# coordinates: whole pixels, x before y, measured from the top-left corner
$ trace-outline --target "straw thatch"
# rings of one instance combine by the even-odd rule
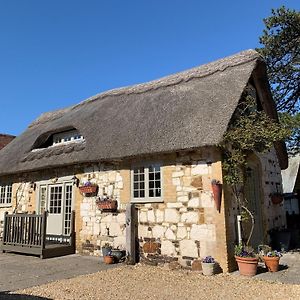
[[[162,153],[196,148],[218,144],[221,140],[248,80],[252,80],[260,91],[261,100],[264,107],[270,116],[276,119],[277,115],[267,82],[264,62],[256,51],[248,50],[229,57],[151,82],[109,91],[100,94],[86,100],[77,105],[61,110],[44,114],[29,126],[28,129],[0,152],[0,175],[89,162],[118,159],[146,154]],[[43,144],[51,134],[71,128],[76,128],[85,138],[84,142],[31,151]],[[284,147],[278,143],[277,149],[282,162],[285,158]]]

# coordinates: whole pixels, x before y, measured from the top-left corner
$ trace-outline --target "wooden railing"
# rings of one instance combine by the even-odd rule
[[[75,213],[73,210],[71,218],[71,231],[70,235],[47,235],[47,211],[40,215],[32,214],[9,214],[6,212],[4,216],[4,226],[2,243],[1,248],[2,251],[11,251],[31,254],[38,255],[43,258],[45,256],[47,245],[52,245],[47,252],[54,251],[53,245],[70,247],[70,252],[73,247],[75,252],[75,234],[74,230],[75,226]],[[49,257],[52,255],[48,253],[47,256]],[[58,253],[57,248],[55,253]]]

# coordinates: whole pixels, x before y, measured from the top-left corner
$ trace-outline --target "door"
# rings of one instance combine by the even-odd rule
[[[263,233],[262,210],[262,197],[260,179],[260,166],[258,161],[256,162],[249,162],[246,172],[245,194],[246,206],[252,213],[254,218],[254,227],[252,236],[250,240],[250,245],[255,249],[264,242],[263,239]],[[246,223],[244,227],[246,234],[249,234],[251,227],[251,219],[250,219],[244,223]]]
[[[40,185],[39,202],[39,213],[43,213],[46,209],[48,213],[47,222],[47,234],[60,235],[69,235],[71,231],[72,200],[73,196],[73,184],[69,182],[64,183],[44,185]]]

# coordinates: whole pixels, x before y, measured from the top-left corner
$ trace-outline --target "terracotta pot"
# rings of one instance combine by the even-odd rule
[[[207,276],[211,276],[214,275],[215,265],[215,263],[205,263],[201,262],[202,267],[202,271],[203,275]]]
[[[93,185],[89,186],[83,186],[79,187],[80,192],[83,194],[95,194],[97,192],[98,188],[98,186],[96,185]]]
[[[113,264],[114,262],[114,257],[112,256],[104,256],[104,260],[103,258],[105,264]]]
[[[220,214],[221,207],[222,191],[222,184],[220,183],[212,183],[212,188],[214,200],[216,209]]]
[[[263,259],[267,268],[269,272],[277,272],[279,268],[279,263],[280,257],[272,257],[264,256]]]
[[[257,272],[258,258],[246,257],[241,257],[235,256],[238,266],[240,275],[248,276],[252,276],[256,275]]]

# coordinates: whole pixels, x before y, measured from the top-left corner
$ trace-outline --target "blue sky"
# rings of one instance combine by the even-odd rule
[[[19,135],[37,117],[44,112],[61,108],[78,103],[88,97],[105,90],[147,81],[196,66],[246,49],[259,47],[258,39],[264,27],[262,19],[271,14],[271,9],[284,5],[289,8],[300,10],[300,2],[296,0],[291,1],[263,0],[241,1],[159,0],[88,0],[84,1],[70,0],[0,0],[0,121],[0,132]]]

